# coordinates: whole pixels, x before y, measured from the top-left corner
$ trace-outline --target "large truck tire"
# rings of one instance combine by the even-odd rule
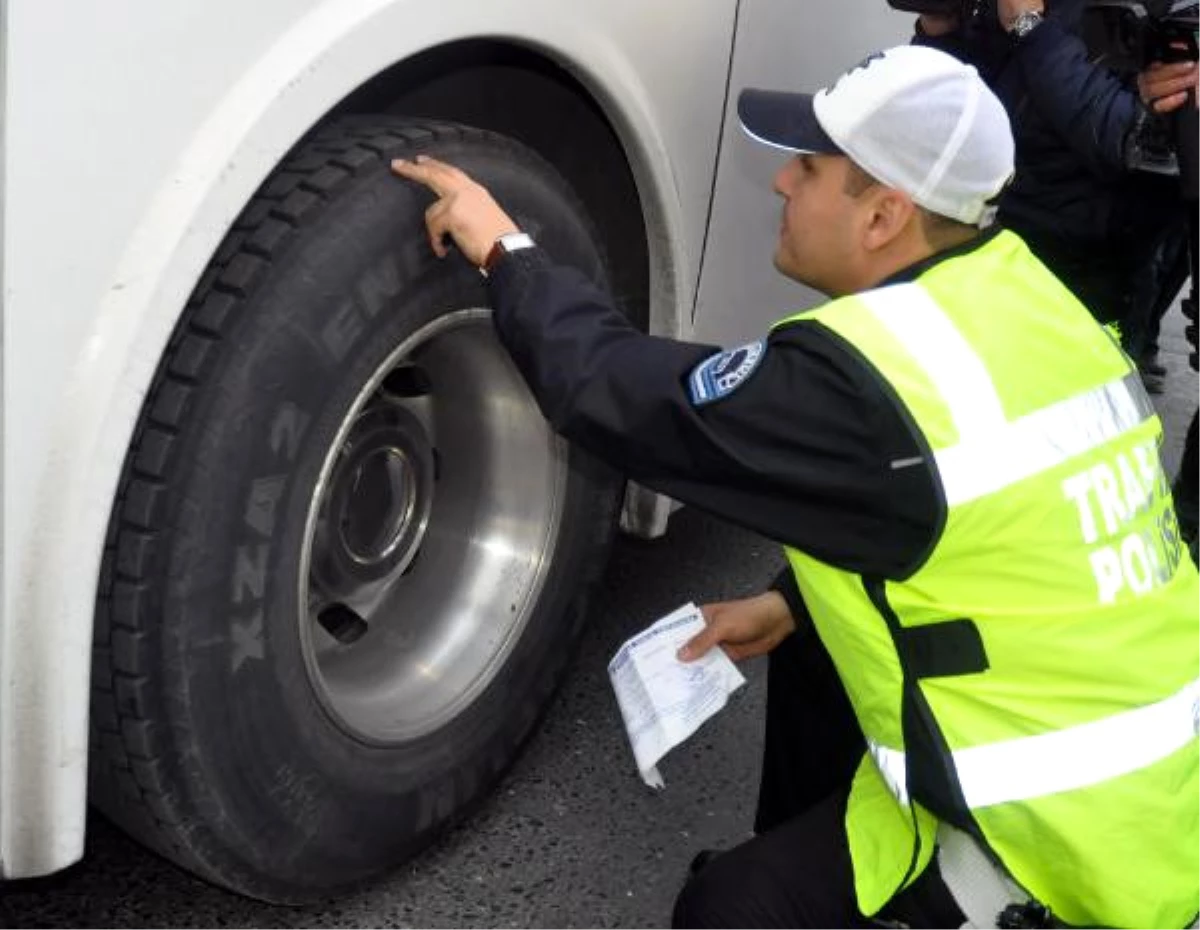
[[[389,175],[389,159],[433,153],[479,177],[550,252],[602,278],[603,260],[584,212],[561,179],[533,153],[502,137],[461,127],[381,118],[341,121],[312,135],[267,181],[235,224],[186,309],[153,382],[127,458],[110,523],[98,594],[92,700],[91,799],[137,838],[195,873],[238,892],[278,903],[323,897],[393,867],[471,809],[513,761],[563,676],[615,527],[620,483],[614,474],[552,434],[493,331],[483,279],[458,256],[436,259],[423,226],[428,192]]]

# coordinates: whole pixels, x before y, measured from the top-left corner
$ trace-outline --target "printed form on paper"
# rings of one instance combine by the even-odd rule
[[[661,788],[665,786],[656,765],[666,753],[689,737],[708,719],[724,707],[730,694],[745,683],[745,678],[721,648],[715,647],[700,659],[687,663],[680,662],[675,654],[681,646],[703,629],[704,621],[700,609],[690,602],[660,619],[622,645],[608,665],[609,673],[641,777],[650,787]]]

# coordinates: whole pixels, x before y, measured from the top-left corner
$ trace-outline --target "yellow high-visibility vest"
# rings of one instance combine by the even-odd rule
[[[1012,233],[1001,233],[973,251],[938,263],[913,281],[846,298],[793,318],[816,322],[853,347],[911,418],[946,503],[945,522],[928,556],[904,578],[862,577],[789,549],[788,557],[816,627],[845,684],[869,747],[852,784],[846,820],[859,908],[872,915],[928,865],[939,819],[966,831],[991,852],[1015,882],[1067,924],[1183,928],[1196,917],[1200,892],[1200,828],[1197,721],[1200,711],[1200,582],[1181,539],[1159,455],[1162,428],[1132,366],[1111,337]]]

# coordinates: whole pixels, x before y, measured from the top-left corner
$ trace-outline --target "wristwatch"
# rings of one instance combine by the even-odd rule
[[[535,242],[527,233],[516,232],[503,235],[497,238],[485,259],[483,264],[479,269],[481,274],[486,278],[491,274],[496,266],[503,257],[514,252],[535,247]]]
[[[1022,40],[1038,27],[1045,20],[1042,12],[1027,10],[1018,14],[1006,30],[1011,37],[1018,41]]]

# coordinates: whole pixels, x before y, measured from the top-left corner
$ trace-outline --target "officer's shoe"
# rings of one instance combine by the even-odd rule
[[[1165,377],[1168,373],[1168,369],[1159,359],[1157,348],[1146,352],[1138,359],[1137,366],[1140,372],[1145,375],[1155,376],[1160,378]]]
[[[1165,375],[1156,374],[1146,368],[1139,368],[1139,374],[1144,387],[1147,393],[1156,395],[1160,395],[1164,392],[1165,384]]]
[[[1183,537],[1183,542],[1192,542],[1193,546],[1200,541],[1200,495],[1190,490],[1184,491],[1182,486],[1176,482],[1175,486],[1171,491],[1175,498],[1175,514],[1180,522],[1180,533]]]
[[[1180,538],[1187,547],[1193,561],[1200,567],[1200,528],[1197,517],[1197,504],[1195,498],[1190,496],[1182,487],[1182,482],[1177,479],[1173,491]]]

